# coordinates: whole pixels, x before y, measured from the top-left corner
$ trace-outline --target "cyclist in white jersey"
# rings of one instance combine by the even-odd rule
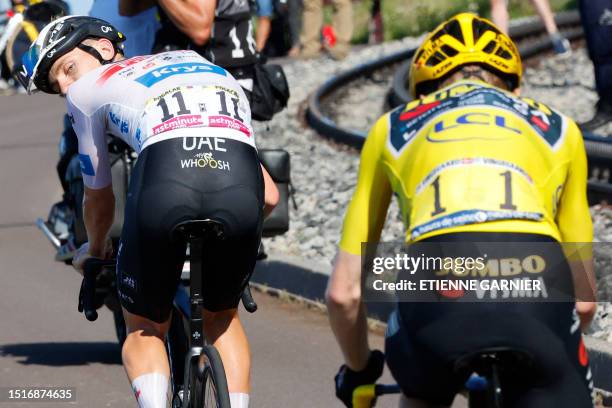
[[[204,298],[204,332],[221,354],[227,375],[232,407],[248,407],[250,357],[248,343],[237,313],[238,302],[252,272],[260,239],[263,216],[271,211],[278,200],[278,191],[257,157],[249,105],[242,89],[229,73],[192,51],[180,51],[123,59],[120,43],[126,38],[107,22],[90,17],[68,16],[55,21],[46,26],[23,59],[20,79],[26,89],[66,95],[69,114],[79,140],[79,153],[85,188],[83,207],[88,243],[81,247],[73,263],[79,269],[88,257],[106,257],[109,252],[107,236],[113,220],[114,200],[106,136],[108,132],[122,139],[139,154],[130,182],[117,265],[117,283],[128,331],[122,352],[123,363],[140,407],[165,407],[169,368],[163,339],[169,327],[171,304],[180,276],[186,244],[175,239],[170,232],[179,223],[190,219],[211,218],[224,223],[226,238],[208,250],[215,258],[204,260],[205,279]]]

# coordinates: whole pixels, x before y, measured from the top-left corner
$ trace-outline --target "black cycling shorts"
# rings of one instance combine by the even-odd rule
[[[165,140],[146,147],[139,156],[132,175],[126,205],[125,218],[118,255],[117,284],[122,305],[130,312],[160,323],[168,318],[180,278],[186,251],[186,242],[171,233],[176,225],[187,220],[208,218],[224,223],[226,239],[206,245],[203,249],[203,290],[204,308],[210,311],[220,311],[236,307],[253,270],[261,237],[264,200],[264,182],[256,149],[246,144],[229,139],[209,137],[188,137]]]
[[[591,375],[574,302],[438,302],[401,302],[390,317],[386,335],[386,359],[391,372],[406,396],[446,406],[451,405],[457,393],[463,389],[469,374],[455,372],[454,364],[461,357],[490,347],[510,347],[525,351],[533,357],[534,364],[529,372],[503,379],[504,407],[527,408],[593,408]],[[552,238],[540,235],[509,233],[456,233],[437,236],[420,242],[545,242],[557,245]],[[566,269],[558,272],[571,273],[559,245],[557,268]],[[509,244],[507,252],[509,256],[518,256]],[[533,250],[537,252],[538,245],[533,245]],[[550,244],[547,249],[550,257]]]

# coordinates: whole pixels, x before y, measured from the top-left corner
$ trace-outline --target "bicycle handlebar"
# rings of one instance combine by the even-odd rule
[[[93,321],[97,320],[98,316],[95,305],[96,279],[104,267],[115,266],[117,260],[105,260],[97,258],[89,258],[84,262],[83,269],[83,278],[79,294],[78,305],[78,311],[85,314],[88,321]],[[254,313],[258,307],[252,296],[248,283],[241,296],[242,302],[246,310],[250,313]]]
[[[95,258],[89,258],[84,262],[83,269],[83,278],[79,294],[78,310],[81,314],[83,311],[88,321],[93,321],[97,320],[98,316],[95,305],[96,280],[103,268],[109,266],[114,266],[116,262],[115,260],[106,260]]]
[[[247,284],[242,294],[241,299],[244,306],[246,310],[250,313],[254,313],[257,309],[258,307],[252,296],[249,284],[247,282]]]

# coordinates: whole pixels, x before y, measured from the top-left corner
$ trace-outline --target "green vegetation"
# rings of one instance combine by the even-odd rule
[[[490,0],[381,0],[382,4],[385,40],[397,39],[407,36],[417,36],[432,29],[442,21],[455,14],[462,11],[472,11],[489,18]],[[368,38],[368,25],[370,21],[370,10],[373,0],[357,0],[353,2],[355,26],[352,43],[366,43]],[[536,14],[530,0],[509,0],[509,11],[512,18]],[[549,0],[554,11],[559,11],[577,8],[577,0]],[[328,7],[325,13],[326,22],[331,22],[331,11]]]

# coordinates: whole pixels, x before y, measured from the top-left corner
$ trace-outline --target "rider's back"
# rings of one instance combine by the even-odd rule
[[[342,248],[353,253],[359,253],[360,243],[368,240],[372,230],[380,228],[387,205],[358,192],[377,188],[389,193],[386,183],[397,194],[407,232],[407,240],[418,240],[442,234],[461,232],[509,232],[547,235],[560,241],[588,242],[592,240],[591,224],[586,197],[586,157],[580,131],[572,120],[537,102],[514,95],[483,83],[463,81],[387,113],[374,125],[363,148],[360,173],[357,191],[348,212],[341,244]],[[366,206],[374,223],[367,225],[357,218]]]
[[[110,174],[96,174],[98,160],[103,160],[104,150],[95,147],[105,145],[105,134],[110,133],[124,140],[138,153],[148,146],[164,140],[186,136],[217,136],[242,142],[254,147],[250,110],[244,91],[227,71],[211,63],[193,51],[173,51],[154,55],[135,57],[97,68],[81,78],[70,87],[67,96],[68,108],[74,128],[79,137],[81,159],[87,161],[87,155],[93,164],[90,172],[84,172],[84,180],[88,186],[99,186],[107,184]]]

